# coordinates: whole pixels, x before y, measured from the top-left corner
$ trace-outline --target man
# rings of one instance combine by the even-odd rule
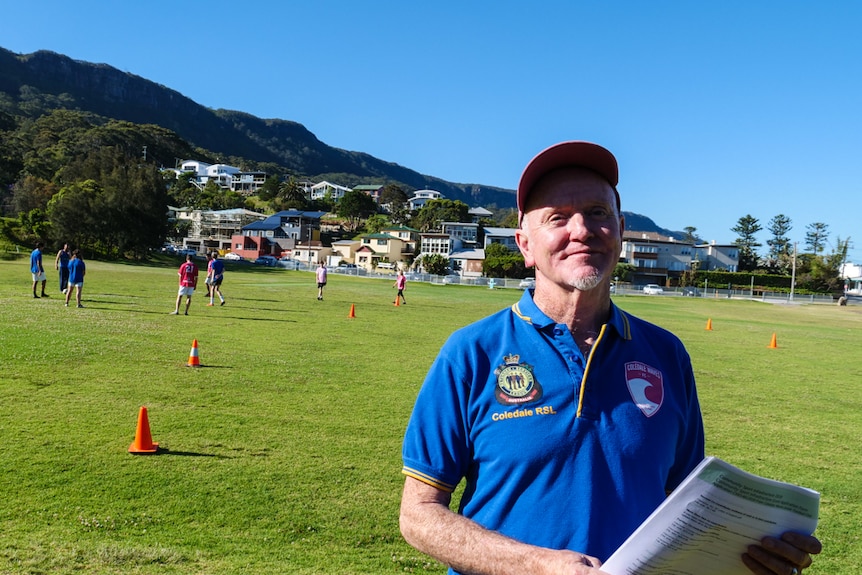
[[[535,267],[536,289],[525,291],[518,304],[452,334],[433,364],[418,397],[404,439],[403,453],[405,481],[400,517],[402,534],[410,544],[450,566],[450,573],[528,574],[533,573],[600,574],[600,566],[703,458],[705,440],[690,358],[679,340],[667,331],[620,311],[610,300],[610,279],[620,254],[624,221],[620,211],[617,163],[611,152],[588,142],[565,142],[544,150],[527,165],[518,188],[519,227],[515,238],[528,266]],[[797,574],[821,548],[816,538],[786,533],[781,540],[767,539],[739,560],[756,574]],[[448,508],[452,492],[462,479],[467,483],[457,514]]]
[[[212,251],[212,259],[208,265],[207,279],[209,280],[209,300],[208,306],[214,306],[214,298],[217,293],[220,300],[220,305],[225,306],[225,299],[221,291],[221,287],[224,275],[224,261],[219,259],[217,251]]]
[[[318,294],[317,299],[322,302],[323,299],[323,290],[326,285],[327,281],[327,268],[323,262],[319,262],[318,268],[316,270],[316,277],[318,290]]]
[[[199,273],[198,268],[194,262],[192,254],[186,254],[186,260],[180,267],[178,271],[179,281],[179,288],[174,311],[170,315],[178,315],[182,298],[185,296],[186,300],[184,315],[188,315],[191,299],[196,287]]]
[[[33,279],[33,297],[38,298],[40,297],[37,293],[37,289],[39,282],[41,282],[41,297],[47,297],[46,290],[45,292],[47,279],[43,265],[42,252],[43,242],[38,242],[35,249],[31,253],[30,259],[32,279]]]
[[[66,293],[68,287],[70,254],[68,244],[64,243],[62,248],[58,252],[55,259],[55,268],[59,273],[59,278],[60,292],[64,294]]]
[[[76,298],[77,308],[83,308],[82,301],[82,293],[84,278],[86,271],[86,266],[80,253],[80,250],[77,249],[72,252],[72,257],[69,263],[69,278],[66,292],[65,305],[68,308],[73,288],[76,290]]]

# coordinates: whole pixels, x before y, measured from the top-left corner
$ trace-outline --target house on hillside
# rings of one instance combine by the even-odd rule
[[[302,244],[306,246],[313,241],[320,242],[320,219],[327,212],[313,211],[285,210],[243,227],[241,233],[231,237],[232,251],[248,259],[254,259],[263,255],[273,255],[279,258],[283,253],[292,254],[297,246]]]
[[[426,189],[415,191],[413,196],[408,199],[409,209],[412,210],[417,210],[423,207],[430,200],[442,199],[444,197],[442,193],[434,190]]]
[[[239,168],[225,164],[211,164],[195,160],[184,160],[179,168],[172,170],[175,174],[190,173],[195,175],[191,181],[198,189],[203,189],[209,181],[213,181],[221,188],[237,192],[246,195],[254,195],[263,185],[267,176],[265,172],[244,172]]]
[[[331,183],[326,181],[322,181],[310,187],[310,196],[311,200],[320,200],[328,198],[333,201],[337,202],[344,197],[345,193],[351,191],[351,188]]]

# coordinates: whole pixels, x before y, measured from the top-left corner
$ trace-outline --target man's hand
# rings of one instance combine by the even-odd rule
[[[742,555],[742,561],[755,575],[797,575],[812,564],[812,555],[820,553],[822,549],[822,543],[815,537],[786,531],[780,538],[766,537],[757,545],[749,546],[748,552]]]

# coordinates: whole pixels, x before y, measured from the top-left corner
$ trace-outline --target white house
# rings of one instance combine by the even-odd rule
[[[352,191],[351,188],[346,187],[331,183],[327,181],[322,181],[310,187],[310,196],[312,200],[320,200],[328,197],[334,201],[338,201],[343,198],[346,192]]]
[[[412,210],[417,210],[424,206],[429,200],[441,199],[444,197],[442,193],[434,190],[426,189],[415,191],[412,197],[408,199],[409,209]]]

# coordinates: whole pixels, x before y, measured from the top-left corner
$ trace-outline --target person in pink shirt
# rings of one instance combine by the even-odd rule
[[[321,261],[316,271],[316,275],[318,291],[318,295],[317,300],[322,301],[323,299],[323,289],[326,285],[327,281],[327,270],[325,264]]]
[[[179,279],[179,288],[175,308],[171,315],[178,315],[181,302],[183,297],[186,296],[185,311],[187,316],[192,296],[195,290],[198,278],[199,271],[197,266],[193,261],[193,256],[188,254],[185,261],[180,267],[178,271]]]
[[[399,270],[395,283],[392,285],[398,290],[394,304],[398,304],[399,296],[401,299],[402,303],[406,305],[406,300],[403,293],[406,285],[406,278],[402,270]]]

